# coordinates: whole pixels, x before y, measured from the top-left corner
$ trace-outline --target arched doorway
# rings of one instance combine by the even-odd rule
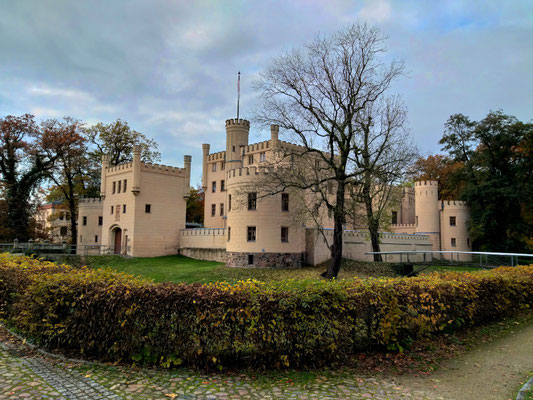
[[[113,230],[114,236],[114,249],[113,253],[116,254],[121,254],[122,240],[122,230],[118,227]]]

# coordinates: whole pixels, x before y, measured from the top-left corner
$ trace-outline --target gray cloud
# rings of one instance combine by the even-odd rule
[[[388,56],[405,59],[409,74],[395,84],[394,90],[403,96],[408,107],[413,135],[422,151],[436,152],[443,125],[451,113],[461,112],[480,119],[490,110],[501,109],[523,120],[532,118],[533,56],[533,4],[521,1],[469,1],[426,2],[374,0],[361,2],[308,0],[259,2],[253,1],[102,1],[48,1],[32,2],[0,0],[0,115],[32,112],[40,118],[70,116],[92,123],[123,118],[133,127],[159,141],[165,164],[182,165],[183,154],[193,154],[193,183],[200,180],[201,143],[210,142],[214,150],[222,149],[224,141],[224,120],[235,115],[236,71],[243,71],[241,115],[246,117],[257,100],[251,90],[251,81],[280,51],[310,41],[316,33],[329,33],[362,17],[377,25],[390,36]],[[252,128],[252,140],[264,139],[267,134]]]

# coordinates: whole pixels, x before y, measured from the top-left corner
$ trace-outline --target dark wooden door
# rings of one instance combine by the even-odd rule
[[[116,229],[115,231],[114,250],[114,254],[120,254],[121,252],[121,236],[122,232],[121,229]]]

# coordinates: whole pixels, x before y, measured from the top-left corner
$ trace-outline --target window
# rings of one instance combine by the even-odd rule
[[[215,193],[216,191],[216,181],[213,181],[212,184],[212,192]]]
[[[123,211],[122,211],[125,215],[126,211],[126,204],[123,204]]]
[[[64,214],[62,211],[59,215],[59,219],[62,220],[64,220]]]
[[[98,224],[99,226],[103,225],[103,216],[99,216],[98,219]]]
[[[126,192],[127,188],[127,181],[128,180],[124,179],[123,184],[123,191]]]
[[[225,162],[223,162],[225,161],[221,162],[221,170],[225,170]]]
[[[416,216],[415,218],[416,222],[415,220],[416,226],[418,226],[418,216]]]
[[[452,247],[456,247],[456,238],[451,238],[451,245]]]
[[[212,165],[212,172],[216,172],[216,163],[215,161]]]
[[[224,216],[224,203],[220,203],[220,216]]]
[[[95,243],[99,242],[98,241],[98,235],[95,235]]]
[[[249,254],[248,257],[248,265],[253,265],[254,263],[254,256],[251,254]]]
[[[289,194],[285,193],[282,193],[281,198],[281,210],[284,211],[289,211]]]
[[[151,204],[145,204],[145,213],[151,213]]]
[[[84,242],[83,241],[83,237],[84,236],[80,235],[80,243]]]
[[[236,151],[236,147],[234,146],[232,146],[232,152],[235,152]]]
[[[451,216],[449,217],[450,225],[451,226],[456,226],[456,218],[455,216]]]
[[[256,240],[256,227],[254,226],[251,226],[247,227],[247,241],[250,242],[255,242]]]
[[[281,242],[286,243],[288,242],[288,236],[289,232],[288,227],[281,227]]]
[[[228,212],[231,211],[231,205],[232,197],[231,193],[228,197]]]
[[[84,226],[87,225],[87,216],[83,216],[83,224]]]
[[[214,204],[212,204],[211,211],[211,216],[215,216],[216,214],[216,205]]]
[[[121,191],[121,185],[122,181],[120,179],[118,182],[118,186],[117,193],[120,193]]]
[[[62,236],[66,236],[67,234],[67,227],[60,227],[60,235]]]
[[[221,180],[221,186],[220,184],[221,189],[219,190],[224,191],[225,191],[225,180]]]
[[[248,210],[256,210],[257,202],[257,194],[255,193],[248,193]]]
[[[249,155],[248,160],[248,164],[250,165],[254,163],[254,157],[253,155]]]
[[[111,215],[115,214],[114,213],[114,207],[112,204],[111,209]]]
[[[398,217],[397,219],[398,215],[397,211],[392,211],[392,219],[391,223],[393,224],[397,224],[398,222],[397,223]]]
[[[114,180],[112,183],[112,194],[115,194],[116,190],[116,183]]]
[[[228,227],[227,241],[229,242],[231,237],[231,227]]]
[[[260,155],[260,162],[264,162],[266,160],[266,156],[265,152],[261,152]]]

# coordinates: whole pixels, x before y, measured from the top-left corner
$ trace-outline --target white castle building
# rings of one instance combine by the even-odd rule
[[[282,267],[321,263],[330,257],[326,241],[332,239],[332,220],[325,212],[320,225],[326,230],[321,235],[311,222],[297,217],[298,200],[306,197],[292,190],[264,197],[253,191],[253,183],[265,178],[265,165],[275,159],[277,152],[299,147],[293,144],[278,140],[278,126],[271,126],[271,139],[253,144],[248,143],[250,123],[243,119],[228,119],[226,123],[226,148],[222,151],[210,153],[210,144],[203,144],[202,185],[205,191],[204,228],[185,230],[185,210],[190,188],[191,156],[184,156],[184,168],[141,163],[139,147],[135,148],[133,162],[111,166],[105,156],[102,161],[101,199],[82,199],[79,204],[78,244],[80,253],[89,253],[92,245],[95,252],[103,248],[112,253],[141,257],[148,257],[178,253],[195,258],[227,262],[227,266],[269,266]],[[393,206],[391,232],[381,234],[381,251],[436,250],[471,250],[467,226],[469,215],[468,207],[461,201],[439,201],[437,181],[423,181],[416,183],[414,188],[406,188],[397,207]],[[363,230],[349,230],[344,233],[343,257],[370,261],[371,256],[365,254],[371,250],[367,232]]]

